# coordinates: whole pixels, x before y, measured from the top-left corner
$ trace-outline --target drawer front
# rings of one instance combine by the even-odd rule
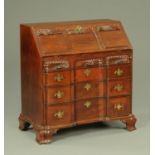
[[[61,71],[57,72],[52,72],[47,75],[47,85],[69,85],[71,82],[71,72],[67,71]]]
[[[105,116],[106,111],[105,110],[105,101],[102,99],[87,99],[85,100],[77,101],[76,104],[76,120],[78,121],[83,120],[81,121],[85,120],[98,119],[101,117]]]
[[[76,82],[86,81],[91,80],[98,80],[96,81],[105,80],[106,78],[106,69],[104,68],[87,68],[83,69],[77,69],[76,72]]]
[[[48,107],[47,114],[47,119],[48,125],[54,125],[52,126],[61,125],[61,126],[72,123],[73,120],[72,115],[73,117],[72,108],[72,104],[68,105],[55,105]]]
[[[70,64],[68,60],[64,60],[61,56],[60,58],[58,57],[59,58],[54,58],[50,60],[45,60],[43,63],[43,68],[44,72],[47,72],[45,73],[50,72],[57,71],[70,70],[71,68]]]
[[[109,56],[106,58],[107,62],[108,65],[121,64],[127,64],[132,63],[132,57],[129,55],[116,55],[112,56]]]
[[[131,112],[131,101],[130,97],[118,97],[120,98],[116,97],[118,98],[113,98],[109,99],[108,106],[107,104],[108,109],[107,107],[107,112],[108,116],[113,117],[117,117],[126,116],[130,114]]]
[[[121,80],[109,81],[108,92],[109,96],[112,96],[125,95],[131,94],[131,79],[124,79],[126,80]]]
[[[79,60],[77,61],[75,66],[77,67],[75,68],[83,68],[96,67],[96,68],[99,67],[103,67],[101,66],[105,65],[105,59],[103,58],[89,58],[91,59]]]
[[[48,104],[63,103],[72,101],[71,100],[71,95],[72,97],[71,91],[71,87],[67,86],[65,87],[50,88],[48,88],[47,93],[47,100]]]
[[[76,84],[76,93],[75,91],[76,95],[76,99],[80,99],[93,97],[106,96],[106,83],[104,82],[92,82],[86,81],[88,82],[84,82]]]
[[[124,65],[113,65],[109,66],[108,73],[108,77],[109,79],[116,78],[127,77],[131,77],[132,73],[131,75],[131,65],[126,65],[122,64]]]

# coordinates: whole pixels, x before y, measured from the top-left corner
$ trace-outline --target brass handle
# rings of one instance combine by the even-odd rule
[[[114,71],[114,74],[117,76],[122,76],[123,74],[123,69],[122,71],[119,67],[118,69]]]
[[[88,92],[92,87],[93,86],[89,83],[86,83],[84,87]]]
[[[91,73],[91,69],[85,69],[84,72],[85,76],[88,77],[89,77]]]
[[[114,109],[119,110],[120,110],[124,109],[124,105],[120,103],[114,105]]]
[[[122,86],[124,85],[118,84],[115,86],[114,85],[114,90],[118,91],[118,92],[122,91],[124,87]]]
[[[59,74],[58,73],[55,77],[55,80],[59,82],[60,82],[64,79],[63,75]]]
[[[62,119],[64,115],[64,111],[59,111],[55,113],[54,116],[55,117],[59,119]]]
[[[59,99],[63,97],[64,96],[64,92],[63,92],[59,90],[54,94],[55,97]]]
[[[84,104],[84,105],[86,108],[90,108],[92,104],[92,102],[90,101],[86,101]]]

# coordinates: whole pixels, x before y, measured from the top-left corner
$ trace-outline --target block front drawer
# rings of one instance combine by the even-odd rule
[[[47,115],[48,120],[47,118],[47,120],[49,125],[55,126],[56,125],[63,125],[72,123],[73,120],[72,115],[72,105],[52,105],[54,106],[49,106],[47,112],[48,110]]]
[[[106,83],[104,82],[96,82],[88,81],[86,82],[76,83],[76,87],[75,91],[76,89],[75,93],[76,99],[88,98],[93,97],[101,97],[106,96]]]
[[[47,100],[48,104],[63,103],[72,101],[71,100],[72,93],[71,91],[71,87],[67,86],[63,87],[49,88],[48,87],[47,94]]]
[[[76,75],[76,82],[78,82],[90,80],[99,80],[97,81],[101,80],[105,80],[106,78],[106,69],[104,68],[84,68],[86,69],[82,68],[84,69],[76,69],[75,73]]]
[[[131,77],[132,76],[131,69],[131,65],[127,64],[122,64],[120,65],[113,65],[109,66],[108,71],[108,77],[109,79],[116,78],[127,77]]]
[[[109,100],[108,104],[107,111],[108,116],[113,117],[128,116],[131,112],[131,107],[130,103],[131,101],[130,96],[126,97],[118,97],[110,99]]]
[[[131,79],[127,79],[123,80],[116,80],[108,81],[108,92],[109,96],[116,96],[123,95],[127,95],[131,94]]]
[[[106,113],[105,105],[106,101],[103,99],[87,99],[83,100],[77,101],[75,106],[76,108],[75,107],[76,111],[76,119],[77,121],[84,120],[95,119],[99,119],[100,116],[104,116]]]
[[[71,84],[71,72],[69,71],[60,71],[58,72],[53,72],[49,73],[45,76],[47,76],[46,84],[49,85],[67,85]]]

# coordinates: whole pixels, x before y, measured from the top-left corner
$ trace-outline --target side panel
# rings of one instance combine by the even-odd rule
[[[21,41],[21,90],[22,110],[22,114],[34,123],[41,124],[43,124],[43,101],[42,86],[42,82],[41,63],[40,58],[38,54],[34,40],[30,28],[25,26],[21,25],[20,29]]]

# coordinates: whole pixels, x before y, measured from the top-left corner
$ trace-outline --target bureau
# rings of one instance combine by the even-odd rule
[[[20,24],[21,51],[21,98],[22,104],[21,113],[19,117],[19,128],[22,130],[27,130],[31,124],[36,134],[36,139],[39,144],[50,143],[54,134],[61,128],[66,128],[89,123],[98,122],[104,122],[108,121],[119,120],[126,124],[127,130],[131,131],[135,130],[136,119],[132,112],[132,64],[133,50],[121,23],[120,21],[110,20],[88,20],[84,21],[61,22]]]

